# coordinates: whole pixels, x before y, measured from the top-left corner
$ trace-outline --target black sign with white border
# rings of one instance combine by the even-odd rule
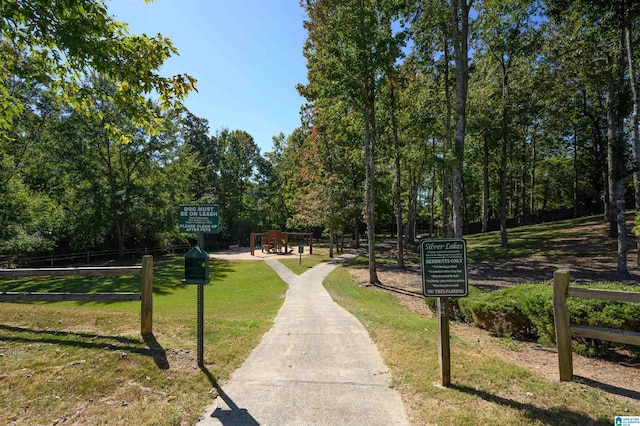
[[[423,285],[423,295],[427,297],[463,297],[468,295],[468,286],[466,244],[465,239],[427,239],[421,241],[421,258]]]

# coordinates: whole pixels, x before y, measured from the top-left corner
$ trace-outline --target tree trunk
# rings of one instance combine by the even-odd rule
[[[116,231],[118,243],[118,256],[119,260],[123,260],[125,256],[125,251],[126,249],[125,244],[126,228],[125,219],[122,217],[118,217],[116,220]]]
[[[449,180],[451,171],[448,157],[448,153],[452,146],[452,141],[453,137],[451,131],[451,124],[452,108],[451,95],[449,87],[449,64],[450,62],[448,45],[445,39],[444,52],[445,57],[444,60],[444,81],[446,114],[445,119],[445,142],[443,162],[442,206],[443,235],[450,238],[450,223],[449,219],[450,215],[449,206],[449,192],[450,182]]]
[[[453,185],[452,189],[453,195],[453,204],[452,208],[453,218],[453,236],[460,239],[463,235],[463,183],[462,179],[464,155],[464,143],[466,127],[466,106],[468,90],[468,22],[470,6],[468,0],[452,0],[452,24],[454,44],[456,91],[455,111],[456,115],[456,127],[454,140]]]
[[[600,165],[601,169],[600,182],[594,182],[594,187],[602,188],[603,216],[603,220],[608,223],[609,219],[609,195],[608,176],[606,156],[607,145],[604,140],[603,133],[599,120],[599,117],[589,111],[588,106],[588,95],[585,89],[583,87],[583,115],[588,118],[591,124],[591,129],[592,137],[594,142],[593,147],[593,153],[594,163]]]
[[[573,217],[576,218],[579,216],[579,210],[578,187],[578,176],[579,178],[577,155],[578,157],[578,135],[577,130],[574,129],[573,158],[574,179],[573,184]]]
[[[397,249],[398,253],[397,258],[397,264],[398,268],[403,269],[405,268],[404,261],[404,248],[402,230],[402,210],[401,187],[400,149],[399,145],[398,130],[395,107],[395,97],[394,82],[391,81],[390,93],[391,99],[391,108],[392,130],[394,146],[395,174],[395,208],[397,235]]]
[[[431,209],[430,213],[429,236],[432,239],[434,235],[435,209],[435,194],[436,190],[437,174],[436,172],[437,168],[436,163],[434,160],[432,171],[432,178],[431,182],[432,186],[430,194],[431,196],[430,205]],[[432,140],[432,146],[434,155],[435,157],[435,152],[436,146],[435,137]]]
[[[509,91],[508,66],[503,56],[502,59],[502,130],[501,128],[502,136],[501,164],[500,177],[500,217],[501,247],[508,247],[507,228],[507,181],[508,173],[507,169],[508,151],[509,138],[508,137],[508,111]]]
[[[534,193],[535,195],[536,177],[536,158],[537,152],[536,136],[537,130],[535,130],[532,139],[532,154],[531,177],[530,188],[531,192],[530,197],[530,205],[529,210],[532,215],[535,211],[535,198]]]
[[[369,257],[368,265],[369,269],[369,284],[379,284],[376,268],[375,251],[375,187],[374,183],[375,165],[375,110],[374,103],[375,101],[373,77],[370,77],[365,83],[366,103],[364,111],[365,127],[364,149],[365,153],[366,185],[366,210],[367,232],[368,251]]]
[[[632,20],[628,15],[625,20],[625,41],[627,52],[627,60],[630,84],[633,100],[633,112],[631,118],[631,133],[634,158],[634,194],[636,215],[640,210],[640,132],[639,128],[640,114],[640,90],[638,86],[638,78],[636,74],[634,44],[632,39],[633,35]],[[640,238],[637,238],[637,251],[636,266],[640,267]]]
[[[503,135],[500,173],[500,222],[501,242],[501,246],[504,248],[508,247],[507,226],[507,154],[507,137]]]
[[[329,228],[329,256],[330,258],[334,258],[334,228],[335,227],[331,226]]]
[[[638,126],[639,126],[640,102],[640,96],[637,79],[635,65],[634,44],[632,38],[632,20],[628,15],[625,20],[625,39],[630,86],[632,91],[633,105],[633,112],[631,118],[631,127],[632,145],[634,157],[634,184],[635,206],[636,211],[640,211],[640,138]]]
[[[104,134],[105,150],[103,159],[107,170],[110,194],[110,203],[111,213],[113,216],[113,224],[117,239],[118,255],[118,260],[123,260],[125,256],[125,236],[126,229],[122,203],[118,199],[118,186],[116,174],[113,164],[112,152],[111,151],[112,144],[107,134]]]
[[[483,141],[483,193],[482,216],[482,232],[488,232],[489,228],[489,163],[489,152],[488,141],[486,136]]]
[[[624,176],[625,172],[624,153],[625,149],[624,132],[624,106],[622,97],[624,92],[624,64],[625,58],[622,52],[623,40],[620,40],[620,51],[609,78],[606,101],[607,111],[608,164],[609,184],[611,214],[610,219],[611,229],[617,231],[618,247],[617,272],[619,279],[628,277],[627,260],[627,243],[625,223],[625,193]]]
[[[520,211],[522,220],[528,213],[528,206],[526,190],[527,190],[527,178],[526,155],[527,150],[526,147],[526,138],[522,138],[521,155],[521,170],[520,189],[521,193],[520,202]]]
[[[416,173],[410,171],[408,174],[408,180],[407,184],[408,188],[408,209],[407,224],[405,232],[405,245],[411,244],[415,243],[417,221],[416,217],[417,197],[418,186],[417,181]]]
[[[450,182],[449,181],[449,169],[445,160],[442,175],[442,193],[441,197],[442,203],[442,222],[443,230],[442,232],[443,236],[448,238],[451,237],[450,232],[450,223],[449,219],[450,215],[449,208],[449,191],[448,191]]]

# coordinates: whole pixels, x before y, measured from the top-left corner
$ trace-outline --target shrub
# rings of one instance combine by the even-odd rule
[[[542,344],[550,346],[555,344],[555,331],[553,311],[553,287],[549,284],[520,284],[494,291],[484,291],[471,287],[467,298],[450,298],[451,318],[457,320],[471,322],[499,336],[509,336],[524,339],[536,339]],[[631,331],[640,330],[640,304],[590,299],[568,298],[567,303],[571,323]],[[614,348],[621,347],[629,351],[632,356],[640,356],[640,350],[637,346],[617,344],[610,342],[574,337],[574,348],[577,353],[593,356],[612,356]],[[615,284],[594,284],[587,287],[615,290],[640,291],[638,287]],[[436,298],[427,298],[427,304],[434,312],[436,308]]]
[[[447,300],[449,300],[450,317],[453,320],[463,322],[472,322],[471,318],[467,318],[461,309],[459,305],[460,301],[466,299],[459,297],[451,297]],[[437,309],[437,297],[425,297],[425,302],[432,312],[436,313]],[[470,286],[468,290],[469,290],[469,295],[466,297],[476,297],[485,291]]]
[[[527,296],[528,288],[532,285],[520,285],[493,291],[486,291],[479,294],[459,301],[460,307],[465,316],[482,328],[486,329],[499,336],[508,336],[525,339],[535,338],[534,324],[522,309],[522,299]]]

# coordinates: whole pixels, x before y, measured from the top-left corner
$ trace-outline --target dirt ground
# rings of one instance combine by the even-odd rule
[[[289,247],[289,251],[286,253],[281,253],[277,254],[273,253],[267,253],[263,252],[259,249],[254,249],[254,255],[251,255],[249,248],[243,247],[237,249],[211,253],[211,258],[226,260],[258,260],[275,259],[277,260],[291,258],[298,259],[299,255],[297,251],[297,246]],[[314,255],[326,252],[328,250],[321,247],[313,247]],[[309,247],[306,245],[304,249],[305,253],[301,255],[303,259],[309,257]]]
[[[539,248],[546,252],[575,253],[571,256],[561,255],[553,257],[534,255],[530,257],[491,261],[468,261],[469,284],[482,288],[493,289],[522,282],[539,282],[550,281],[556,269],[570,269],[572,282],[616,281],[616,242],[606,237],[605,225],[577,225],[574,233],[575,237],[551,240]],[[494,336],[484,330],[465,324],[451,323],[451,331],[454,336],[470,343],[484,356],[494,355],[515,363],[535,372],[550,381],[558,381],[558,360],[555,348],[548,348],[533,342],[508,341]],[[574,375],[579,383],[601,389],[615,397],[624,398],[640,409],[640,363],[613,362],[585,357],[573,354]],[[427,316],[434,316],[421,297],[421,273],[419,265],[408,265],[404,272],[391,266],[378,265],[378,276],[380,280],[406,309]],[[248,248],[213,254],[214,258],[233,260],[263,260],[268,258],[281,259],[289,257],[298,258],[297,250],[286,255],[267,254],[257,250],[252,257]],[[640,271],[635,265],[636,253],[634,237],[629,243],[630,251],[628,257],[630,277],[626,282],[638,284]],[[366,287],[368,280],[368,271],[364,269],[351,269],[354,281]],[[314,255],[326,249],[314,247]]]

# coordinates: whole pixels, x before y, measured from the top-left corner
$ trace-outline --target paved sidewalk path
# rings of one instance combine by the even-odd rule
[[[389,387],[389,373],[368,334],[358,320],[334,302],[322,285],[322,281],[338,264],[343,258],[316,266],[298,277],[276,260],[266,261],[290,286],[284,303],[273,326],[239,369],[235,371],[229,382],[221,389],[221,393],[207,409],[204,418],[197,424],[206,425],[373,425],[408,425],[407,415],[398,393]]]

